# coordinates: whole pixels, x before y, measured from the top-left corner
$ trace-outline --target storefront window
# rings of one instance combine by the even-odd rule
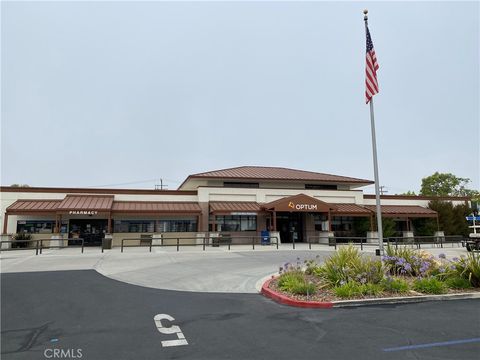
[[[328,216],[324,214],[315,214],[314,216],[314,220],[315,230],[318,231],[327,231],[329,230],[328,221]]]
[[[116,220],[114,224],[114,232],[135,233],[174,232],[193,232],[197,231],[197,220],[183,219],[176,220]]]
[[[126,232],[136,233],[141,232],[154,233],[154,220],[116,220],[114,224],[114,232],[121,232],[128,233]]]
[[[55,226],[55,221],[41,220],[36,221],[34,220],[21,220],[17,222],[17,233],[52,233]]]
[[[332,224],[332,231],[342,233],[348,233],[352,231],[353,229],[353,217],[341,216],[335,216],[337,217],[333,217]]]
[[[157,232],[193,232],[197,231],[197,224],[196,220],[183,220],[157,220]]]
[[[229,215],[227,216],[216,216],[215,221],[218,231],[257,231],[257,216],[245,215]]]

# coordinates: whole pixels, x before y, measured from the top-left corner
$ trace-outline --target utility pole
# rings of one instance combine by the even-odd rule
[[[388,193],[388,191],[383,189],[387,188],[385,186],[381,186],[379,187],[380,193],[380,195],[385,195],[383,194]]]
[[[165,190],[168,186],[169,185],[164,185],[163,183],[163,179],[160,179],[160,184],[155,184],[155,190],[164,190],[165,187]]]

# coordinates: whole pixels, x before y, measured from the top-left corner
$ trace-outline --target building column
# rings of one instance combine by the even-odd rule
[[[373,217],[374,216],[370,215],[370,231],[373,232],[374,230],[374,226]]]
[[[57,212],[55,215],[55,224],[54,233],[58,233],[60,232],[59,225],[59,215]]]
[[[330,229],[332,229],[331,218],[331,212],[329,208],[328,215],[328,230],[329,232],[333,231]]]
[[[200,231],[202,231],[202,215],[198,215],[197,218],[197,232]]]
[[[112,216],[111,212],[108,213],[107,230],[108,234],[111,234],[112,232]]]
[[[406,218],[407,224],[407,231],[410,231],[410,221],[408,217]]]
[[[277,231],[276,213],[275,209],[272,213],[273,227],[273,231]]]
[[[5,211],[4,222],[3,226],[3,230],[2,234],[7,234],[8,218],[9,214],[6,212]]]

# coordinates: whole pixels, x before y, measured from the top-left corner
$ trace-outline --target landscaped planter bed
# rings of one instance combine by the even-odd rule
[[[294,294],[281,290],[278,285],[278,277],[273,277],[268,284],[268,288],[279,294],[297,301],[329,302],[333,302],[347,300],[361,300],[382,298],[407,297],[416,297],[425,296],[431,294],[420,293],[410,289],[407,293],[402,293],[383,291],[379,296],[367,295],[362,295],[349,298],[340,298],[335,295],[332,289],[324,288],[319,290],[313,295],[308,295]],[[480,288],[471,288],[469,289],[448,289],[445,294],[480,293]],[[312,282],[317,281],[313,276],[307,276]]]
[[[439,299],[480,296],[480,256],[473,254],[460,258],[447,259],[443,253],[436,257],[423,251],[406,248],[387,248],[386,255],[380,260],[365,256],[352,246],[342,248],[319,265],[315,260],[307,260],[302,263],[298,257],[296,264],[284,264],[279,270],[280,276],[270,278],[261,289],[264,294],[282,303],[310,307],[330,307],[335,303],[363,301],[367,303],[374,302],[378,299],[385,301],[396,298],[406,301],[415,301],[415,299]]]

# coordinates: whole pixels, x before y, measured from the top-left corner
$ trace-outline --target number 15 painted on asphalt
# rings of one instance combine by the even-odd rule
[[[178,339],[174,340],[161,341],[163,347],[180,346],[185,345],[189,345],[183,333],[179,326],[173,325],[166,327],[162,324],[162,320],[174,321],[175,319],[171,316],[167,314],[157,314],[154,318],[155,325],[160,333],[169,335],[172,334],[176,334]]]

